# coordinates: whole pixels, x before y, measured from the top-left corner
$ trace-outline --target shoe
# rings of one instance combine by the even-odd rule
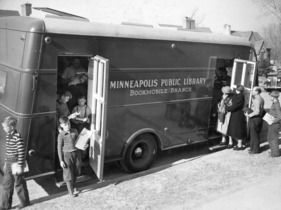
[[[251,154],[259,154],[259,152],[254,152],[250,150],[248,153]]]
[[[76,195],[78,194],[71,193],[69,193],[69,196],[73,198],[78,196]]]
[[[233,144],[229,145],[227,145],[227,149],[229,149],[233,148]]]
[[[236,151],[244,150],[244,148],[242,146],[240,147],[237,146],[232,149]]]
[[[80,191],[76,189],[78,188],[74,188],[73,193],[73,194],[77,195],[81,192]]]

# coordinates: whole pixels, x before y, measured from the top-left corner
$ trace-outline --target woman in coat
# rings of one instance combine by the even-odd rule
[[[237,146],[233,148],[235,149],[233,150],[242,150],[244,149],[242,143],[243,140],[246,139],[247,135],[246,126],[246,119],[243,110],[245,100],[244,95],[244,87],[241,85],[237,85],[236,92],[232,99],[232,103],[227,106],[226,107],[226,111],[231,112],[231,114],[227,135],[232,137],[233,138],[229,138],[229,146],[227,147],[232,147],[233,145],[232,139],[236,139],[237,141]]]
[[[270,93],[270,94],[272,102],[273,102],[271,107],[269,111],[269,114],[274,117],[273,123],[270,125],[268,125],[268,133],[267,137],[268,143],[270,147],[271,151],[271,157],[276,157],[280,156],[279,145],[278,141],[279,133],[279,129],[280,125],[279,123],[281,119],[281,111],[280,104],[278,99],[279,95],[279,92],[275,90]]]
[[[227,112],[225,107],[231,104],[231,100],[233,96],[233,94],[231,88],[228,86],[224,86],[222,89],[222,93],[223,93],[221,101],[218,104],[218,112],[217,131],[221,133],[222,133],[222,139],[220,143],[221,146],[227,144],[226,139],[229,122],[231,114],[231,112]],[[232,139],[228,140],[232,142]],[[228,139],[229,138],[231,138],[229,135]],[[230,148],[232,147],[228,147],[226,148]]]

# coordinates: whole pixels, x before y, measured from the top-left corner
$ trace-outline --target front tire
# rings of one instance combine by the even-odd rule
[[[145,134],[138,137],[134,140],[131,143],[128,148],[125,155],[125,159],[121,162],[122,167],[127,171],[132,172],[137,172],[145,170],[149,168],[153,162],[157,153],[157,146],[154,137],[150,134]]]

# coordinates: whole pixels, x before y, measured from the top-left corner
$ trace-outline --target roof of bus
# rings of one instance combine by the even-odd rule
[[[52,18],[36,18],[20,16],[15,17],[6,17],[0,18],[0,28],[7,28],[17,30],[28,31],[36,33],[53,33],[57,34],[80,35],[90,36],[111,37],[146,39],[160,40],[183,41],[191,42],[210,43],[225,44],[238,45],[251,46],[251,44],[248,40],[238,37],[220,34],[185,31],[173,30],[157,28],[140,27],[140,26],[123,25],[103,23],[91,22],[72,20]]]

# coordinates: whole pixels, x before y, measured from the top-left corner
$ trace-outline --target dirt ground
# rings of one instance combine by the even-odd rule
[[[262,148],[263,152],[256,155],[249,155],[247,149],[240,151],[235,151],[231,149],[227,149],[217,152],[207,154],[196,159],[179,164],[157,172],[126,181],[109,185],[105,187],[97,189],[91,189],[91,187],[84,187],[78,197],[72,198],[65,194],[61,194],[54,198],[43,202],[36,203],[25,209],[121,209],[185,209],[199,209],[205,204],[238,191],[255,185],[255,183],[260,183],[267,179],[271,175],[281,173],[281,157],[272,159],[269,155],[268,143],[263,143]]]

